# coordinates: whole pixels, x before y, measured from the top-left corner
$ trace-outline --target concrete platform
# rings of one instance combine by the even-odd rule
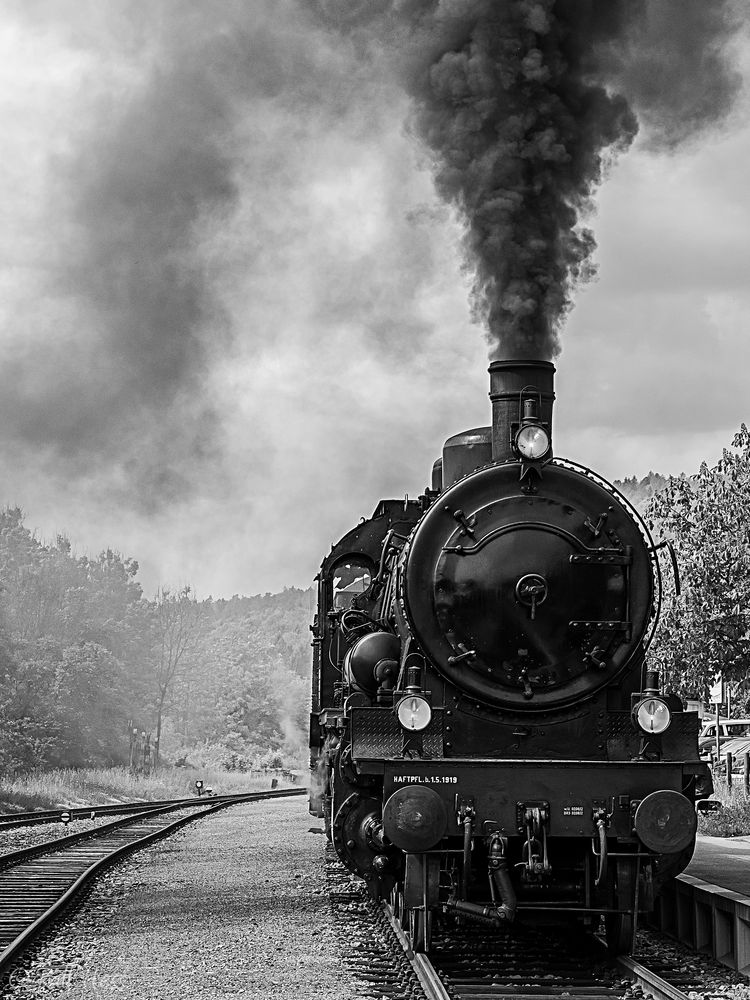
[[[711,884],[723,887],[746,897],[750,897],[750,837],[720,838],[699,835],[694,856],[684,874]]]
[[[649,920],[652,925],[676,938],[694,950],[710,955],[723,964],[750,977],[750,837],[720,838],[699,836],[694,857],[685,872],[667,885],[656,901],[656,907]]]

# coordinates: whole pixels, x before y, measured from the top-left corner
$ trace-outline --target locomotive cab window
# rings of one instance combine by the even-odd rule
[[[371,572],[366,566],[353,562],[346,562],[337,566],[333,572],[333,608],[338,609],[346,609],[351,606],[352,600],[367,590],[371,582]]]

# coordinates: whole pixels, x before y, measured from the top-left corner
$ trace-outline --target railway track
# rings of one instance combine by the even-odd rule
[[[58,822],[68,823],[77,820],[92,819],[97,817],[130,814],[151,808],[158,808],[171,806],[202,807],[209,803],[251,801],[258,796],[258,792],[199,797],[194,795],[186,798],[148,801],[140,800],[132,802],[76,807],[60,807],[49,810],[36,810],[31,812],[5,813],[0,814],[0,831],[35,825]],[[278,789],[278,794],[300,795],[303,789]]]
[[[362,981],[361,998],[368,1000],[497,1000],[605,1000],[632,1000],[644,994],[662,1000],[688,1000],[687,992],[695,990],[704,995],[706,983],[678,972],[676,967],[649,968],[634,959],[609,960],[604,943],[594,936],[515,925],[510,934],[471,923],[435,928],[431,955],[416,954],[389,904],[376,904],[338,861],[329,845],[325,866],[328,897],[341,932],[350,945],[344,961],[348,970]]]
[[[603,944],[596,939],[520,927],[515,927],[510,935],[468,925],[452,931],[444,931],[436,937],[433,955],[415,954],[391,907],[385,906],[387,917],[413,967],[428,1000],[544,1000],[619,1000],[632,996],[633,984],[657,1000],[687,1000],[686,992],[631,957],[608,962]]]
[[[389,919],[403,947],[409,955],[428,1000],[498,1000],[513,996],[517,1000],[557,1000],[561,997],[591,1000],[614,1000],[625,997],[630,990],[624,979],[639,984],[646,993],[661,1000],[687,1000],[687,995],[631,958],[608,963],[599,943],[593,939],[582,940],[580,935],[570,936],[516,927],[511,935],[504,935],[479,927],[465,926],[454,932],[445,932],[436,939],[434,956],[412,953],[409,943],[391,909],[387,907]]]
[[[166,805],[142,804],[137,814],[105,824],[95,829],[39,844],[0,856],[0,976],[4,973],[21,952],[47,928],[81,893],[95,876],[108,866],[126,855],[171,833],[192,821],[237,803],[305,794],[306,790],[301,788],[245,794],[239,796],[172,802]],[[176,812],[183,813],[176,818],[170,815]]]

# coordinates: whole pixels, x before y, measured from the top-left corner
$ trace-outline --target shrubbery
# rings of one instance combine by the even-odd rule
[[[709,836],[724,837],[745,836],[750,835],[750,796],[747,795],[741,782],[729,788],[724,780],[714,776],[715,792],[713,797],[721,801],[723,805],[722,809],[714,813],[709,813],[699,816],[699,833]]]

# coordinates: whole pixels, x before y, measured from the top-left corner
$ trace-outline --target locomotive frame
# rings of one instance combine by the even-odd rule
[[[659,692],[658,675],[645,664],[645,652],[657,623],[662,593],[657,547],[636,511],[616,489],[589,469],[552,457],[553,366],[548,362],[520,360],[490,365],[493,424],[449,438],[434,469],[432,487],[416,500],[385,500],[334,546],[322,563],[313,633],[310,812],[322,818],[338,856],[376,898],[390,898],[417,950],[429,950],[434,915],[477,920],[507,928],[515,919],[574,919],[592,928],[603,914],[609,947],[616,954],[631,950],[639,912],[650,909],[662,884],[685,868],[693,851],[696,827],[695,800],[710,792],[710,774],[697,753],[698,718]]]

